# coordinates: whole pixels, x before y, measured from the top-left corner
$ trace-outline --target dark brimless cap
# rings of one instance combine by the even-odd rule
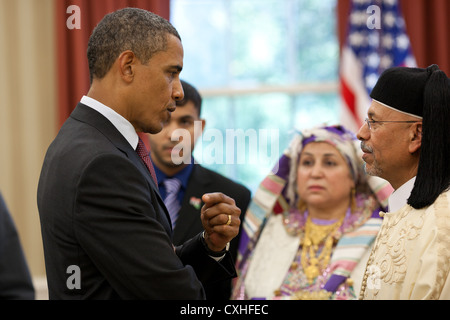
[[[405,113],[419,117],[423,117],[424,100],[425,88],[432,73],[435,71],[439,70],[438,65],[432,65],[427,68],[419,68],[397,67],[391,68],[384,71],[370,94],[371,98],[383,104],[399,111]]]

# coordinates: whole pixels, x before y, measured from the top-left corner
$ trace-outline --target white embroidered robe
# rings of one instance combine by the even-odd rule
[[[395,212],[384,213],[384,220],[376,240],[367,265],[362,285],[360,299],[378,299],[385,300],[402,299],[450,299],[450,190],[442,193],[432,205],[423,209],[417,210],[408,205]]]

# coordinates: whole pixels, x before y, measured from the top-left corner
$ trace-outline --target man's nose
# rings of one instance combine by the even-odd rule
[[[176,101],[180,101],[184,99],[184,93],[182,85],[180,80],[179,79],[175,81],[174,80],[173,89],[173,99]]]
[[[370,131],[367,122],[364,122],[358,131],[356,135],[359,141],[367,140],[369,138],[370,134]]]

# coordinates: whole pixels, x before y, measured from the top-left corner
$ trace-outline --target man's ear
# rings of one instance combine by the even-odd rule
[[[135,71],[134,69],[137,59],[135,55],[132,51],[128,50],[126,50],[120,54],[117,60],[119,71],[121,76],[123,80],[127,82],[131,82],[133,80]]]
[[[409,151],[410,153],[414,153],[419,150],[421,146],[422,136],[422,124],[421,122],[417,122],[412,125],[410,129],[410,140]]]
[[[194,142],[195,144],[198,139],[203,133],[205,126],[206,120],[204,119],[200,119],[195,121],[201,121],[201,125],[200,129],[199,126],[195,125],[194,128],[194,137],[193,135]]]
[[[203,132],[205,127],[206,121],[205,119],[200,119],[202,122],[202,134]]]

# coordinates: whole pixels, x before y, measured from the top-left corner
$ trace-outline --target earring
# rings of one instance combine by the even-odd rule
[[[301,212],[305,212],[307,208],[306,205],[306,204],[301,198],[298,202],[298,210]]]

